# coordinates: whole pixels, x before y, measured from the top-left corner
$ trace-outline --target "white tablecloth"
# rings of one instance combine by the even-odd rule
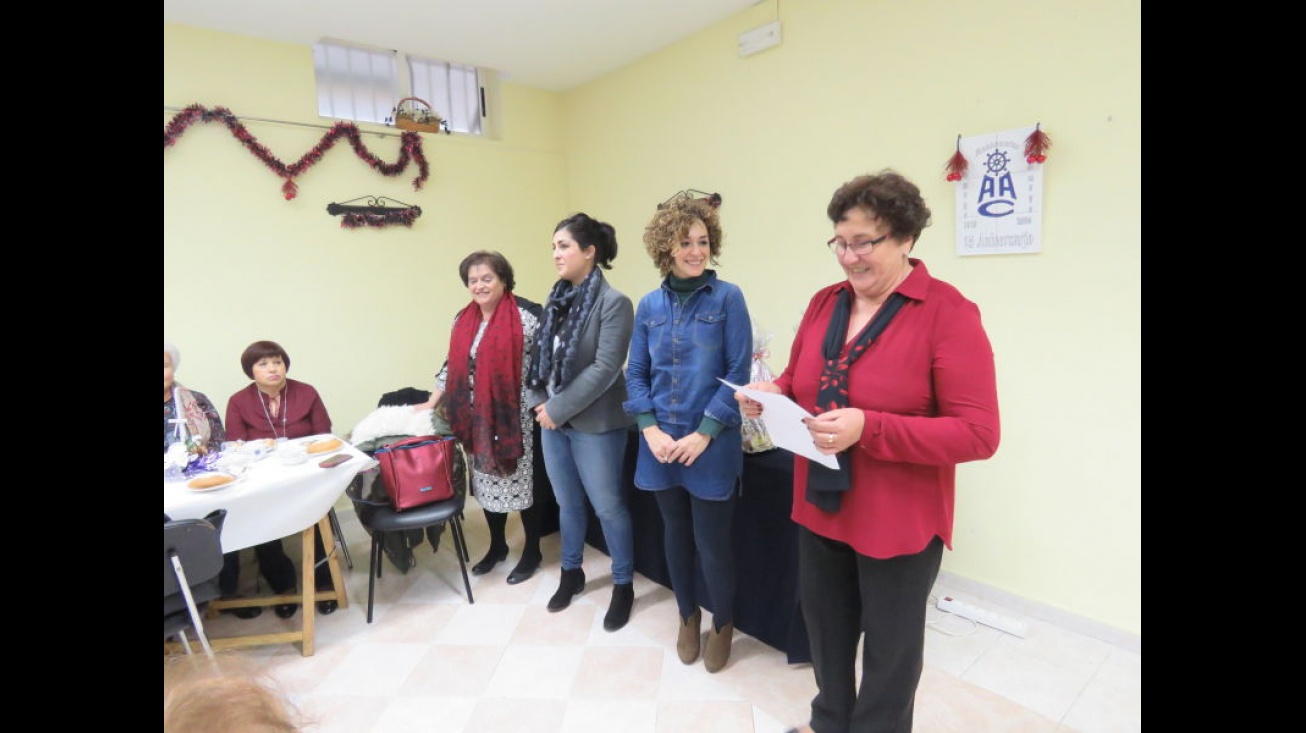
[[[318,464],[328,456],[310,456],[306,462],[296,465],[285,465],[276,451],[250,465],[240,480],[224,488],[210,491],[196,491],[188,488],[185,481],[164,481],[164,512],[174,519],[201,518],[217,509],[227,509],[227,514],[221,533],[222,551],[229,552],[298,533],[322,519],[345,490],[356,474],[375,465],[377,461],[346,442],[341,451],[352,457],[349,461],[331,468],[321,468]],[[335,437],[330,435],[319,435],[290,442]]]

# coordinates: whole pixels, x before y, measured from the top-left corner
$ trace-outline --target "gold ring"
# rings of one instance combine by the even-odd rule
[[[834,441],[834,435],[832,434],[827,434],[827,444],[832,444]]]

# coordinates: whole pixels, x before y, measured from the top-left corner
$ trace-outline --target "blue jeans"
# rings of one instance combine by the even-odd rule
[[[627,440],[627,429],[623,427],[603,433],[584,433],[568,427],[542,431],[541,440],[545,465],[558,503],[562,546],[561,565],[565,571],[582,567],[588,517],[586,497],[599,519],[611,560],[611,571],[614,585],[633,583],[634,561],[632,521],[623,496],[622,472]]]

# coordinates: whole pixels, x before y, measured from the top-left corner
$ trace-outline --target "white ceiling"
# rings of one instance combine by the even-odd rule
[[[401,52],[498,70],[510,83],[553,91],[564,91],[626,65],[689,36],[764,0],[389,0],[377,3],[364,0],[164,0],[164,21],[286,42],[310,45],[325,38],[396,50]]]

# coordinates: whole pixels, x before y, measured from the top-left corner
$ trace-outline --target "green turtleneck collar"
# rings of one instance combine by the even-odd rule
[[[667,282],[668,288],[677,294],[678,300],[682,303],[694,292],[705,284],[709,279],[709,274],[707,270],[701,275],[690,278],[682,278],[678,277],[673,274],[668,274],[668,278]]]

